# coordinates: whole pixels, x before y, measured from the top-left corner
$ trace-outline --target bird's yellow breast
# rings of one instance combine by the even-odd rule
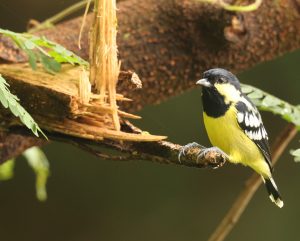
[[[204,122],[207,132],[209,139],[213,146],[217,146],[227,154],[229,155],[230,159],[229,161],[235,163],[240,163],[249,166],[262,175],[266,177],[271,175],[268,165],[265,160],[261,152],[254,142],[246,136],[244,132],[238,124],[236,116],[237,116],[236,109],[232,105],[223,116],[216,118],[207,116],[205,112],[203,114]]]

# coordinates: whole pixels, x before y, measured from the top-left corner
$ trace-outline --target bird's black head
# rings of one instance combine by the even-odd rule
[[[207,115],[215,117],[219,117],[225,114],[226,110],[231,106],[229,105],[236,103],[240,97],[241,93],[241,89],[239,81],[235,75],[228,71],[224,69],[219,68],[215,68],[204,72],[203,76],[204,78],[196,82],[203,87],[202,95],[203,105],[204,111]]]
[[[228,84],[232,85],[238,90],[240,90],[241,89],[239,81],[235,75],[234,75],[230,72],[224,69],[219,68],[216,68],[212,69],[205,71],[203,75],[203,79],[197,81],[197,84],[199,84],[203,86],[205,88],[210,88],[215,87],[216,84],[222,85],[223,84]]]

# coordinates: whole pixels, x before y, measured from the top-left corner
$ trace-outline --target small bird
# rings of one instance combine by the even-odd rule
[[[228,159],[231,163],[240,163],[251,168],[261,175],[271,200],[279,207],[283,207],[283,201],[276,185],[272,177],[272,167],[270,151],[268,141],[268,135],[265,129],[259,112],[255,106],[246,95],[242,93],[239,81],[235,75],[225,69],[215,68],[204,72],[204,78],[195,83],[202,86],[202,94],[203,114],[204,122],[209,139],[212,144],[227,155]],[[185,147],[189,148],[189,144]]]

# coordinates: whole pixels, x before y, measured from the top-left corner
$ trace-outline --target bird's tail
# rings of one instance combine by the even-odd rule
[[[262,177],[263,180],[265,185],[270,198],[272,202],[273,202],[280,208],[282,208],[284,204],[282,200],[281,196],[279,192],[276,184],[272,177],[268,178],[266,178]]]

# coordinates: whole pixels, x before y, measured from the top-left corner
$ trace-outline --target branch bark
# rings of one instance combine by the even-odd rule
[[[216,152],[209,152],[205,157],[198,159],[198,153],[202,151],[202,148],[196,147],[188,151],[186,156],[182,158],[181,164],[178,160],[178,156],[181,146],[170,142],[160,141],[166,137],[153,135],[143,132],[129,122],[124,118],[139,118],[138,116],[119,111],[122,127],[121,131],[115,130],[112,119],[110,106],[99,105],[99,95],[93,94],[90,99],[89,103],[81,103],[79,94],[80,84],[79,78],[81,69],[68,66],[63,66],[62,71],[55,75],[48,74],[41,69],[41,67],[34,71],[26,64],[9,65],[0,65],[0,72],[10,85],[10,90],[18,96],[25,109],[29,111],[42,129],[47,131],[47,135],[53,140],[58,140],[70,143],[103,158],[119,159],[120,160],[131,159],[148,160],[163,163],[171,163],[197,167],[217,167],[223,165],[225,161],[225,157]],[[25,132],[23,145],[20,136],[24,133],[19,131],[20,124],[17,119],[13,117],[11,113],[4,109],[1,109],[0,114],[2,120],[1,128],[9,131],[2,140],[5,154],[0,161],[4,161],[19,154],[22,147],[27,148],[34,144],[33,142],[34,138],[27,136]],[[119,78],[120,85],[129,88],[140,87],[141,84],[136,74],[131,72],[122,72]],[[118,150],[126,154],[119,157],[110,156],[102,153],[92,148],[104,146]],[[16,144],[10,141],[11,135],[20,137],[18,143],[20,147],[16,148]],[[127,101],[129,100],[118,94],[119,101]],[[46,143],[37,138],[37,145]],[[14,130],[18,130],[17,134]],[[92,147],[86,145],[92,145]]]
[[[171,97],[179,94],[193,87],[195,82],[204,70],[217,66],[229,69],[236,73],[250,68],[256,64],[269,60],[300,47],[300,6],[298,0],[265,0],[258,11],[247,13],[235,13],[226,11],[217,6],[203,3],[195,0],[150,0],[146,2],[138,0],[129,0],[120,3],[118,12],[119,26],[118,45],[123,69],[130,69],[136,71],[143,81],[143,89],[133,91],[126,85],[118,85],[119,93],[134,100],[134,105],[124,101],[122,106],[128,110],[133,111],[141,109],[144,105],[159,103]],[[200,148],[191,149],[180,163],[177,156],[182,146],[173,143],[164,141],[152,142],[121,142],[113,140],[92,138],[88,135],[73,135],[79,131],[75,124],[69,133],[58,133],[67,125],[58,118],[69,118],[68,114],[72,109],[72,105],[62,105],[52,112],[55,122],[48,116],[43,116],[34,111],[40,110],[40,106],[33,111],[41,125],[48,128],[48,136],[53,140],[63,141],[77,146],[99,157],[117,160],[147,160],[163,163],[170,163],[195,167],[217,167],[224,164],[225,158],[218,153],[210,152],[202,160],[197,159]],[[41,31],[37,34],[43,35],[73,51],[82,57],[88,60],[88,31],[92,20],[90,15],[83,33],[82,50],[77,48],[78,35],[81,23],[81,18],[65,22],[52,29]],[[228,213],[209,241],[223,240],[236,223],[257,189],[261,183],[258,175],[253,175],[246,183],[246,187],[237,199]],[[27,135],[25,130],[9,125],[8,133],[3,132],[0,138],[1,151],[0,162],[16,156],[32,145],[41,145],[46,142]],[[0,63],[17,62],[24,62],[26,58],[10,41],[0,36]],[[295,127],[286,132],[284,138],[280,138],[272,159],[276,161],[296,132]],[[142,133],[137,129],[127,121],[122,120],[122,131],[132,134]],[[99,152],[98,147],[104,146],[120,151],[120,155],[112,156]],[[72,104],[72,98],[59,98],[53,99],[59,103],[64,100]],[[44,115],[52,109],[43,107]],[[31,105],[35,106],[36,102],[28,101]],[[62,89],[56,93],[64,94]],[[60,128],[54,128],[57,123]]]
[[[228,69],[236,73],[250,68],[256,64],[275,58],[285,53],[299,48],[300,44],[300,9],[298,0],[283,0],[277,1],[265,0],[257,11],[251,12],[228,12],[215,5],[205,3],[195,0],[150,0],[146,1],[134,0],[129,0],[118,3],[118,23],[119,27],[118,42],[119,51],[123,69],[130,69],[136,72],[142,78],[144,89],[134,93],[122,88],[121,93],[135,100],[135,105],[123,104],[129,110],[137,110],[148,104],[159,103],[168,98],[179,94],[193,87],[195,82],[201,75],[204,70],[217,66]],[[86,59],[88,59],[88,32],[92,19],[89,15],[83,34],[81,51],[77,46],[78,35],[81,23],[81,18],[68,21],[48,30],[44,30],[38,33],[65,46]],[[26,60],[8,40],[0,39],[0,58],[4,61],[18,62]]]
[[[282,0],[278,2],[271,0],[265,0],[258,11],[247,13],[235,13],[226,11],[217,6],[196,1],[176,0],[149,0],[145,2],[138,0],[129,0],[118,3],[119,30],[118,43],[123,69],[131,69],[136,71],[142,79],[144,88],[134,91],[129,90],[127,86],[119,85],[118,92],[134,100],[134,105],[123,100],[122,107],[131,111],[138,110],[147,104],[159,103],[171,96],[177,95],[194,86],[194,82],[199,78],[203,70],[217,66],[229,69],[236,73],[249,68],[258,63],[272,59],[280,55],[298,48],[300,44],[299,5],[296,0]],[[83,34],[82,44],[83,48],[79,50],[77,46],[78,35],[81,23],[81,18],[74,19],[60,24],[56,27],[39,33],[63,45],[88,60],[88,32],[92,17],[88,17],[86,27]],[[0,62],[21,62],[27,60],[12,43],[0,36]]]
[[[179,162],[178,156],[183,146],[166,141],[150,142],[125,142],[121,143],[117,141],[107,140],[103,140],[101,145],[100,143],[96,144],[86,140],[72,140],[70,143],[98,157],[111,160],[129,161],[136,160],[141,160],[150,161],[163,164],[173,164],[198,168],[218,168],[223,166],[227,158],[220,153],[215,151],[210,151],[205,154],[206,155],[198,159],[198,154],[204,150],[201,146],[196,146],[187,150],[185,154]],[[124,131],[132,133],[140,133],[143,132],[128,121],[122,122],[121,129]],[[100,145],[118,150],[126,155],[114,155],[116,156],[107,155],[97,149]],[[70,141],[68,139],[64,139],[65,143]],[[92,147],[86,145],[91,145],[97,148],[96,149]],[[56,139],[55,135],[53,138]]]

